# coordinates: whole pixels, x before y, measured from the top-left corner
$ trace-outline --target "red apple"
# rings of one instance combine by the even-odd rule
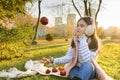
[[[61,76],[65,76],[66,75],[66,71],[64,70],[59,72],[61,73],[60,74]]]
[[[48,24],[48,20],[47,17],[41,17],[40,21],[42,25],[47,25]]]
[[[61,66],[57,69],[59,69],[59,71],[63,71],[64,69],[65,68]]]
[[[49,74],[51,72],[48,68],[46,71],[46,74]]]
[[[52,69],[52,72],[57,72],[58,71],[54,66]]]

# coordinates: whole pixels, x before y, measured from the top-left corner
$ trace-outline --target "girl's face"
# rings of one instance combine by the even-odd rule
[[[84,34],[87,27],[87,25],[85,21],[84,20],[80,20],[77,24],[77,26],[75,30],[75,32],[76,36],[80,36],[80,35]]]

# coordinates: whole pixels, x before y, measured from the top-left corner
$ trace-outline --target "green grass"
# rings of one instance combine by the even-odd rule
[[[51,56],[56,57],[60,57],[64,55],[65,55],[69,45],[67,44],[69,43],[63,43],[59,44],[44,44],[29,46],[22,48],[23,49],[19,51],[22,52],[22,55],[18,57],[13,57],[12,59],[8,60],[2,60],[0,63],[0,71],[4,69],[6,70],[10,68],[11,67],[16,67],[21,70],[25,71],[24,65],[26,61],[30,60],[30,59],[34,60],[38,60],[42,58],[43,57],[47,57]],[[120,42],[119,44],[113,43],[107,43],[105,44],[104,44],[99,55],[98,62],[103,69],[104,69],[107,74],[116,80],[120,80],[120,75],[119,77],[120,73]],[[28,77],[17,79],[1,78],[0,79],[1,80],[71,80],[68,78],[64,78],[53,76],[45,76],[38,74],[36,74],[36,75]],[[58,66],[60,65],[56,65],[54,66]]]
[[[120,73],[120,43],[117,44],[113,43],[107,43],[109,44],[105,44],[102,49],[98,59],[98,62],[105,71],[105,72],[116,80],[120,80],[120,75],[119,77]]]

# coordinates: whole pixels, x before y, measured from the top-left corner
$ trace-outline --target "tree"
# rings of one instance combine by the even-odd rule
[[[94,20],[95,20],[95,27],[96,27],[96,29],[98,29],[98,22],[97,22],[97,17],[101,7],[101,4],[102,4],[102,0],[99,0],[97,5],[97,2],[95,2],[95,0],[81,0],[81,1],[79,0],[80,3],[82,4],[79,4],[79,5],[84,5],[84,10],[83,10],[84,16],[91,16],[94,17]],[[73,5],[76,11],[76,10],[80,17],[82,17],[82,15],[81,14],[82,12],[80,12],[80,10],[77,8],[77,6],[76,6],[78,4],[78,2],[76,3],[76,5],[75,5],[75,1],[74,0],[72,0]],[[97,12],[93,12],[93,10]],[[94,15],[92,15],[94,13]],[[81,1],[83,1],[81,2]],[[95,3],[96,3],[96,4]]]
[[[14,16],[21,14],[19,13],[25,14],[26,12],[26,11],[25,8],[26,10],[25,6],[27,2],[31,2],[31,3],[36,0],[10,0],[12,1],[6,0],[0,0],[0,19],[9,18],[10,19],[16,17]],[[36,38],[38,26],[39,24],[41,11],[40,6],[41,0],[38,0],[38,6],[39,10],[38,19],[36,25],[34,26],[35,34],[32,40],[32,43],[30,44],[34,43],[34,41]]]
[[[25,11],[25,5],[27,2],[31,2],[32,4],[32,0],[9,0],[11,1],[7,0],[0,0],[0,19],[2,19],[6,17],[8,18],[12,18],[19,14],[20,13],[25,13],[23,14],[27,13]]]
[[[36,24],[34,27],[35,33],[33,38],[31,44],[35,44],[36,42],[35,41],[37,34],[37,32],[40,20],[41,11],[41,7],[40,7],[42,0],[38,0],[38,10],[39,10],[37,23]]]

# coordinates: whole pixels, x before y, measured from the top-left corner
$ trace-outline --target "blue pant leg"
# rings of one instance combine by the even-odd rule
[[[76,77],[78,77],[83,80],[89,80],[90,77],[94,70],[93,67],[92,63],[88,62],[84,62],[86,63],[82,63],[79,69]]]
[[[90,80],[93,79],[97,78],[96,75],[96,71],[95,68],[90,76],[89,80],[90,78]]]
[[[76,77],[79,70],[79,67],[75,66],[71,69],[71,70],[69,74],[69,75],[71,79],[75,77],[75,75]]]

